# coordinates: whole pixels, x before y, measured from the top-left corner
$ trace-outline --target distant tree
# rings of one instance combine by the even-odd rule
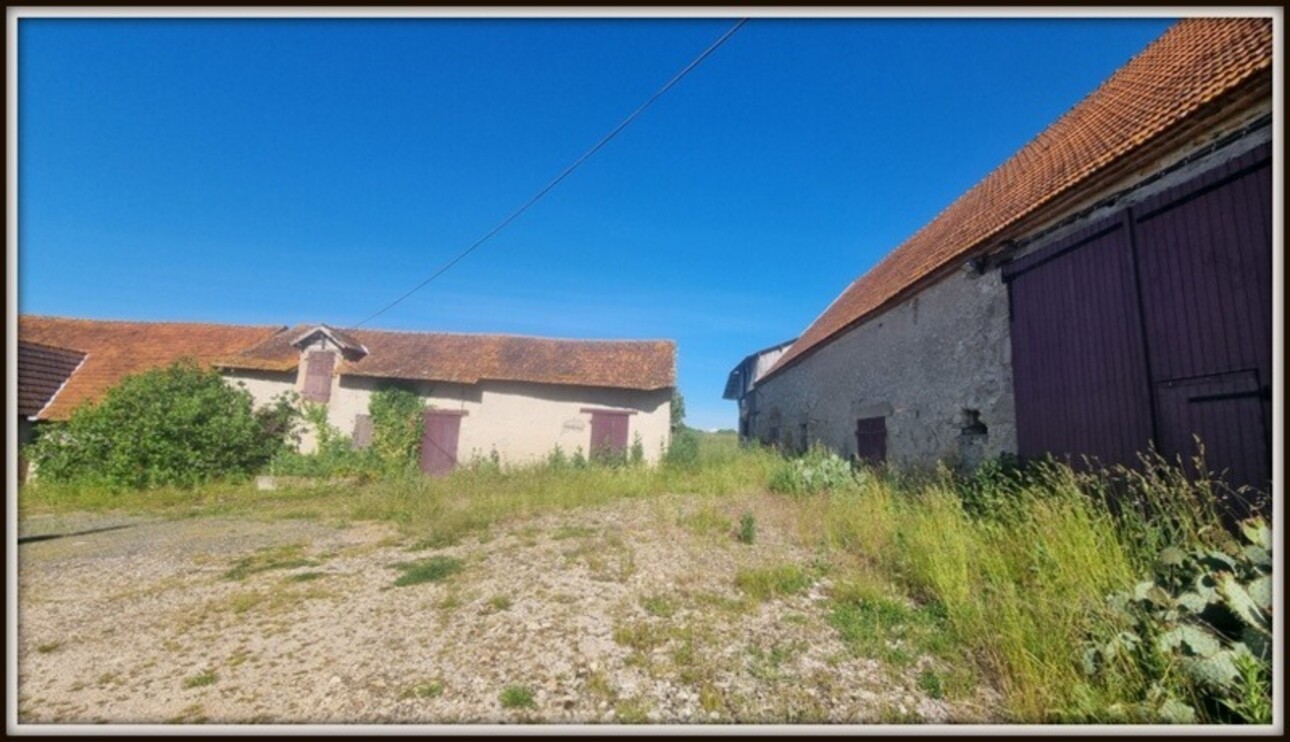
[[[675,432],[680,430],[684,427],[685,411],[685,404],[684,399],[679,390],[674,390],[671,403],[671,429]]]
[[[294,434],[295,415],[289,398],[278,399],[257,413],[250,392],[230,385],[214,369],[203,369],[190,361],[180,361],[168,367],[126,377],[98,403],[77,408],[68,422],[48,428],[33,445],[32,456],[39,478],[55,481],[80,481],[116,487],[142,488],[169,485],[189,486],[207,480],[253,473],[289,444]]]

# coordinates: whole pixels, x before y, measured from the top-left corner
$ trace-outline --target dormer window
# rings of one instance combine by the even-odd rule
[[[311,351],[306,354],[305,370],[306,374],[302,394],[303,400],[325,404],[329,401],[332,383],[332,374],[335,363],[335,353],[331,351]]]

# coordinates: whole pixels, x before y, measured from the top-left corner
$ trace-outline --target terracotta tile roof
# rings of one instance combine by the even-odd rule
[[[1179,21],[1082,101],[847,288],[809,327],[766,376],[775,374],[880,308],[922,279],[978,247],[1007,228],[1158,137],[1206,105],[1272,65],[1272,20],[1267,18],[1192,18]]]
[[[37,415],[50,401],[85,358],[85,353],[31,342],[19,341],[17,356],[17,412],[19,416],[27,418]]]
[[[675,344],[669,341],[624,341],[572,340],[500,335],[402,332],[371,330],[348,331],[347,336],[367,348],[368,355],[338,364],[338,374],[399,379],[477,383],[480,379],[651,390],[675,386]],[[300,351],[290,344],[312,326],[297,326],[235,355],[218,360],[223,367],[287,371],[297,366]]]
[[[53,401],[40,415],[40,419],[66,419],[82,402],[100,400],[109,388],[128,375],[167,365],[185,356],[205,364],[218,357],[233,353],[279,332],[281,327],[262,327],[188,323],[110,321],[36,316],[20,316],[18,322],[19,342],[32,342],[78,351],[86,354],[84,362]]]

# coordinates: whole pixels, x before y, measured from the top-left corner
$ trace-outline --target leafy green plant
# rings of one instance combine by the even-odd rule
[[[788,494],[803,495],[852,488],[858,483],[850,462],[827,449],[819,446],[812,446],[802,457],[784,460],[771,475],[769,486],[772,491]]]
[[[1271,613],[1271,530],[1260,517],[1241,524],[1240,539],[1213,534],[1216,544],[1193,544],[1188,550],[1170,546],[1159,553],[1152,578],[1139,582],[1131,592],[1115,593],[1108,599],[1121,630],[1109,639],[1088,645],[1084,657],[1085,671],[1092,677],[1119,662],[1132,662],[1151,671],[1152,692],[1141,705],[1126,704],[1120,711],[1134,717],[1157,715],[1173,721],[1186,721],[1198,715],[1222,721],[1233,720],[1261,723],[1266,721],[1265,709],[1270,708],[1270,690],[1264,680],[1270,676],[1272,652]]]
[[[180,361],[168,367],[126,377],[98,403],[79,407],[68,422],[45,431],[28,451],[39,472],[39,477],[48,481],[90,483],[115,488],[147,488],[170,485],[187,487],[217,478],[244,476],[259,469],[289,443],[294,419],[287,402],[275,401],[264,413],[256,414],[250,392],[226,383],[216,370],[201,368],[191,361]]]
[[[644,450],[643,441],[638,431],[633,436],[633,440],[628,452],[628,463],[632,466],[641,466],[644,462]]]
[[[665,454],[665,465],[672,468],[694,468],[700,463],[700,448],[697,434],[692,430],[683,427],[673,432],[670,443]]]
[[[371,447],[377,457],[388,465],[396,468],[415,465],[417,453],[422,439],[424,402],[415,392],[399,387],[388,387],[373,392],[369,400],[368,410],[372,420],[373,436]]]

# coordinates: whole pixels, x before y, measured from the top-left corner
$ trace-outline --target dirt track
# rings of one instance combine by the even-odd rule
[[[767,498],[713,505],[680,497],[619,504],[523,522],[445,548],[410,550],[416,542],[376,523],[337,528],[311,522],[210,519],[163,521],[92,517],[28,521],[21,526],[19,602],[19,723],[496,723],[541,722],[771,723],[960,722],[980,719],[976,704],[931,699],[918,689],[918,674],[931,658],[897,669],[851,653],[827,622],[828,579],[820,578],[805,591],[759,603],[734,587],[739,568],[811,563]],[[398,564],[437,556],[460,559],[461,571],[442,582],[394,587]],[[759,514],[756,544],[744,545],[707,521],[734,521],[748,508]]]

